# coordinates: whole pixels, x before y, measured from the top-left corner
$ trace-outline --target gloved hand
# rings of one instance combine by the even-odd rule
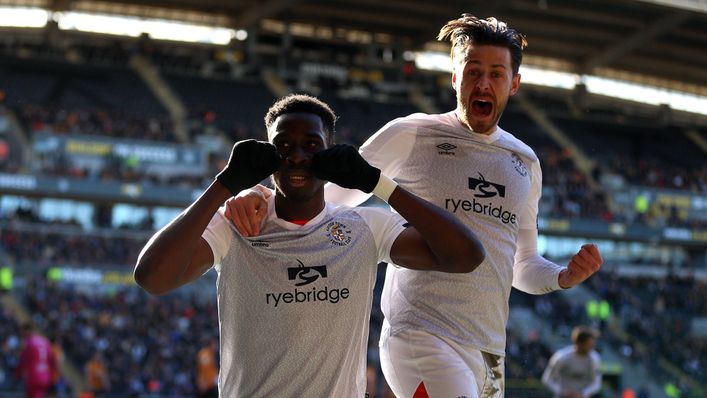
[[[227,165],[215,178],[224,185],[235,195],[241,191],[257,184],[265,178],[274,173],[279,167],[280,159],[275,146],[267,142],[257,141],[253,139],[239,141],[234,145]]]
[[[317,178],[329,181],[345,188],[359,189],[364,192],[369,193],[373,191],[379,181],[381,170],[372,166],[364,159],[361,156],[355,148],[349,145],[339,144],[322,151],[318,152],[313,155],[311,168],[312,172]]]

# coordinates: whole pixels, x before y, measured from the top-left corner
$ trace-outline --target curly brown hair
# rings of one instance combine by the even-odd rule
[[[450,54],[453,61],[456,54],[464,53],[470,47],[474,45],[489,45],[500,46],[508,48],[510,52],[513,72],[514,75],[518,73],[522,60],[522,52],[528,43],[526,37],[522,34],[511,28],[504,22],[500,21],[493,17],[482,19],[478,18],[471,14],[462,14],[462,17],[457,19],[448,21],[446,25],[441,28],[439,33],[437,39],[441,41],[450,41],[452,45]]]

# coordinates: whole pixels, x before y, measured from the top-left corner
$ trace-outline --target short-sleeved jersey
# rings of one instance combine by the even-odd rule
[[[501,128],[489,136],[473,133],[460,123],[453,112],[440,115],[414,114],[388,123],[362,146],[361,153],[369,162],[411,192],[454,214],[477,234],[486,249],[486,259],[476,270],[467,274],[422,273],[396,267],[388,267],[382,298],[382,309],[391,326],[393,334],[407,328],[421,329],[497,355],[505,355],[505,328],[509,312],[508,303],[513,277],[513,266],[519,228],[536,228],[537,209],[541,184],[541,173],[538,158],[529,147]]]
[[[404,220],[398,215],[381,208],[352,208],[327,206],[318,216],[301,226],[276,218],[274,201],[270,199],[268,218],[260,236],[252,238],[242,238],[219,210],[202,236],[213,250],[217,281],[221,363],[219,378],[220,397],[364,397],[366,385],[366,356],[370,313],[378,262],[388,261],[393,242],[404,229]]]
[[[557,397],[569,392],[581,392],[583,397],[588,397],[597,392],[601,388],[600,356],[596,351],[592,350],[586,355],[581,355],[577,353],[574,346],[568,346],[557,351],[550,359],[542,378],[543,382],[554,391]]]

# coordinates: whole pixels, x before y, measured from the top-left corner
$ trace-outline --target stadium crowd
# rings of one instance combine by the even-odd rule
[[[33,321],[42,329],[50,332],[52,337],[59,338],[69,360],[82,370],[99,353],[103,356],[109,379],[101,396],[108,397],[120,397],[153,394],[157,396],[182,397],[195,396],[196,352],[211,339],[218,338],[216,307],[213,297],[192,297],[173,295],[157,298],[151,297],[132,287],[105,294],[94,294],[60,287],[39,278],[30,280],[22,298],[34,317]],[[7,340],[17,338],[16,334],[9,333]]]
[[[27,308],[33,315],[33,321],[53,339],[60,341],[68,361],[85,374],[87,366],[100,353],[110,378],[101,396],[106,397],[144,396],[169,397],[190,397],[195,395],[197,368],[196,356],[198,350],[208,344],[209,339],[218,339],[215,293],[212,289],[195,294],[173,294],[161,297],[150,296],[134,287],[111,289],[105,292],[89,291],[71,286],[62,286],[37,277],[29,280],[21,298]],[[520,336],[510,331],[508,349],[508,378],[528,380],[539,377],[550,352],[538,336]],[[0,315],[0,329],[3,339],[0,343],[0,350],[3,354],[0,363],[0,391],[19,387],[12,374],[19,354],[20,343],[19,324],[8,311],[2,311]],[[368,368],[374,375],[379,373],[378,338],[383,317],[378,302],[374,302],[369,340]],[[383,378],[374,376],[375,385],[368,387],[372,397],[390,397]],[[380,281],[385,268],[380,267]]]
[[[620,277],[613,273],[604,273],[591,280],[590,285],[598,295],[610,303],[616,314],[616,318],[620,323],[620,327],[637,341],[647,346],[645,351],[636,355],[645,355],[657,353],[679,367],[688,375],[697,380],[707,380],[707,345],[704,339],[694,334],[699,331],[693,325],[694,319],[707,317],[707,283],[693,278],[682,278],[672,275],[660,279],[645,277]]]
[[[109,381],[104,388],[106,397],[148,395],[178,397],[195,395],[197,351],[217,336],[216,308],[213,291],[207,297],[179,294],[156,298],[147,296],[133,287],[90,293],[32,278],[20,297],[36,324],[62,345],[69,361],[82,370],[99,352],[105,357]],[[602,340],[632,360],[653,365],[656,375],[662,371],[648,353],[657,352],[696,380],[707,380],[707,344],[691,336],[691,319],[707,316],[707,289],[703,281],[676,279],[623,278],[602,272],[588,281],[596,294],[608,301],[620,320],[620,328],[633,337],[629,342],[604,326]],[[85,232],[76,221],[43,220],[31,211],[20,209],[12,214],[0,214],[0,253],[14,264],[33,264],[42,267],[63,265],[131,268],[145,239],[142,235],[100,234]],[[11,108],[30,138],[34,132],[93,135],[176,143],[172,122],[162,113],[143,114],[120,112],[111,107],[69,105],[13,98]],[[591,188],[587,176],[576,167],[571,151],[550,144],[535,147],[544,171],[544,185],[551,190],[541,216],[635,222],[649,225],[703,227],[707,222],[682,218],[674,208],[656,208],[637,217],[631,209],[609,210],[605,193]],[[592,175],[597,181],[617,176],[629,185],[702,194],[707,193],[707,167],[682,167],[646,158],[640,160],[615,154]],[[212,172],[206,177],[173,176],[165,180],[143,172],[135,164],[110,158],[99,172],[75,167],[63,156],[46,156],[38,159],[38,173],[101,180],[204,187],[211,180]],[[508,330],[506,371],[508,379],[539,379],[552,352],[537,332],[522,336]],[[393,108],[367,106],[342,99],[335,106],[342,116],[337,141],[360,144],[383,123],[376,119],[362,125],[360,121],[376,112],[382,121],[409,113],[410,105]],[[260,128],[227,120],[229,116],[206,105],[191,108],[187,122],[190,139],[222,130],[232,140],[264,137]],[[587,321],[585,309],[554,295],[518,298],[511,304],[526,305],[566,336],[576,323]],[[18,387],[12,375],[20,349],[19,322],[5,309],[0,307],[0,391]],[[383,317],[378,302],[373,303],[368,356],[371,373],[379,374],[378,337]],[[154,52],[157,63],[193,62],[190,58]],[[378,376],[374,392],[385,395],[384,381]],[[113,55],[123,61],[129,51],[117,49]],[[155,226],[148,223],[139,228],[149,230]],[[690,387],[680,386],[687,395]],[[198,69],[197,65],[185,65],[190,69]]]
[[[146,238],[141,238],[114,236],[99,236],[83,231],[77,226],[70,226],[71,233],[67,233],[67,229],[47,231],[36,228],[25,230],[15,230],[4,225],[0,237],[0,248],[9,256],[12,263],[19,264],[33,264],[41,267],[58,266],[86,266],[109,267],[125,267],[135,260]]]
[[[165,142],[175,142],[176,138],[173,133],[173,125],[166,115],[154,115],[146,116],[127,113],[114,108],[102,107],[89,108],[85,107],[66,107],[58,105],[26,104],[16,110],[24,126],[30,133],[39,132],[51,132],[57,134],[72,134],[93,135],[158,141]]]

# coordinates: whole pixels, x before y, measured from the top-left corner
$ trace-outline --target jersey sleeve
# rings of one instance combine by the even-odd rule
[[[218,272],[222,260],[226,254],[228,250],[230,239],[233,233],[224,214],[225,209],[223,206],[215,213],[204,232],[202,234],[202,238],[208,243],[212,250],[215,266]]]
[[[537,223],[538,204],[541,194],[542,176],[539,162],[536,157],[530,166],[531,174],[531,188],[527,203],[521,211],[519,219],[519,230],[517,240],[517,248],[514,258],[513,287],[530,294],[543,294],[561,289],[558,280],[559,273],[565,268],[540,256],[537,251],[537,238],[538,234]]]
[[[401,170],[403,165],[410,156],[415,143],[417,131],[417,126],[403,118],[392,120],[384,126],[372,136],[361,146],[360,151],[361,155],[373,166],[381,169],[382,173],[391,178],[395,179]]]
[[[521,211],[519,217],[519,229],[537,229],[537,221],[538,209],[542,188],[542,171],[537,157],[530,165],[531,179],[531,186],[528,201]]]
[[[520,229],[517,238],[517,248],[514,258],[513,277],[512,286],[526,293],[533,294],[543,294],[562,289],[559,285],[559,273],[565,268],[540,256],[537,250],[537,229],[534,225],[533,228]]]
[[[359,152],[371,165],[380,169],[382,173],[393,179],[397,176],[406,160],[410,155],[415,142],[416,132],[416,127],[401,117],[389,122],[368,139],[361,147]],[[325,187],[325,200],[332,203],[354,207],[366,201],[372,195],[361,191],[343,188],[335,184],[329,183]]]
[[[355,207],[365,202],[371,195],[371,193],[366,193],[360,190],[344,188],[328,181],[325,186],[325,201],[339,205],[344,205],[350,207]]]
[[[546,368],[545,369],[541,378],[542,383],[551,390],[554,394],[559,395],[561,391],[561,385],[557,382],[556,367],[561,354],[557,351],[550,359]]]
[[[361,217],[362,217],[369,227],[373,235],[376,244],[379,262],[384,262],[391,263],[390,252],[392,245],[402,231],[407,227],[403,225],[407,222],[401,216],[387,209],[376,207],[353,208]]]

